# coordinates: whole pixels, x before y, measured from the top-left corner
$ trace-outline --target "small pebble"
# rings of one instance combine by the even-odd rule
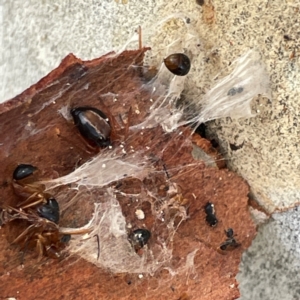
[[[135,211],[136,217],[140,220],[141,220],[145,218],[145,215],[143,211],[144,210],[138,209]]]

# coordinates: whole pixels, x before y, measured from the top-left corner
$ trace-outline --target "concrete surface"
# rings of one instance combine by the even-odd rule
[[[237,279],[240,283],[240,290],[242,295],[241,299],[245,300],[268,299],[276,299],[293,300],[300,299],[300,251],[299,247],[300,241],[300,220],[299,209],[296,208],[288,212],[280,213],[275,213],[267,224],[261,226],[257,236],[251,247],[244,254]]]
[[[226,69],[231,62],[250,48],[259,49],[271,78],[272,100],[257,98],[256,103],[257,118],[235,120],[224,118],[210,123],[211,135],[217,137],[232,169],[241,174],[250,184],[253,197],[270,212],[292,207],[299,202],[299,177],[300,159],[298,153],[298,117],[300,109],[298,98],[300,73],[299,68],[299,17],[300,3],[296,0],[242,0],[214,1],[215,11],[210,11],[196,5],[195,1],[182,1],[144,0],[132,0],[122,1],[108,0],[78,1],[64,0],[56,3],[50,0],[22,0],[8,1],[2,0],[0,7],[2,28],[2,39],[0,71],[1,77],[1,101],[11,98],[38,80],[59,64],[60,60],[70,52],[83,59],[92,59],[112,50],[120,50],[139,25],[143,25],[149,35],[152,31],[158,37],[152,41],[153,53],[158,54],[168,40],[159,41],[159,35],[155,30],[157,22],[172,13],[179,13],[189,19],[190,25],[197,33],[201,42],[201,53],[193,61],[199,63],[193,72],[198,72],[198,77],[188,78],[188,97],[200,98],[212,85],[212,79],[221,69]],[[245,253],[239,277],[242,295],[241,299],[300,299],[299,277],[299,241],[298,234],[300,222],[297,211],[293,209],[281,214],[274,214],[273,219],[261,228],[251,248]],[[210,20],[207,16],[214,16]],[[215,20],[215,24],[208,23]]]

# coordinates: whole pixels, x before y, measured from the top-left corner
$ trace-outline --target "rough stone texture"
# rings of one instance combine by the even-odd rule
[[[20,268],[17,248],[8,245],[24,225],[17,222],[5,224],[1,230],[1,264],[0,268],[1,282],[0,287],[1,297],[15,297],[19,299],[90,299],[97,297],[111,299],[178,299],[183,296],[187,299],[197,299],[200,294],[202,299],[236,299],[239,295],[235,277],[243,250],[249,246],[256,232],[247,207],[249,190],[247,184],[240,178],[229,170],[206,167],[204,162],[195,162],[191,155],[192,149],[190,130],[181,128],[182,133],[176,132],[165,135],[159,126],[154,128],[130,133],[124,145],[128,152],[131,147],[136,151],[145,149],[144,156],[159,157],[167,164],[173,184],[180,186],[183,199],[176,204],[183,208],[188,204],[188,219],[181,224],[175,234],[171,246],[173,250],[171,260],[164,266],[178,273],[172,277],[167,270],[161,269],[152,277],[145,274],[144,278],[138,278],[137,274],[115,274],[73,257],[61,261],[45,260],[41,263],[36,260],[34,252],[25,254],[25,269]],[[85,144],[72,123],[68,123],[57,111],[65,106],[90,105],[109,110],[111,118],[121,116],[125,121],[125,113],[131,107],[143,104],[144,111],[132,118],[132,125],[142,121],[151,104],[147,90],[140,88],[142,83],[139,69],[130,67],[140,65],[145,50],[124,52],[118,56],[108,55],[90,62],[83,62],[71,55],[64,59],[61,66],[39,82],[14,99],[1,105],[0,121],[3,127],[0,137],[4,144],[0,153],[2,162],[1,187],[2,203],[14,205],[18,200],[12,189],[11,182],[11,174],[17,163],[30,163],[39,167],[39,178],[53,178],[64,175],[72,171],[78,162],[82,163],[90,158],[92,154],[85,149]],[[152,219],[150,206],[145,204],[154,200],[142,200],[146,217],[145,224],[153,232],[149,245],[150,249],[163,238],[168,239],[169,224]],[[144,186],[150,191],[151,183],[155,181],[156,190],[162,183],[169,184],[163,171],[141,183],[129,178],[125,180],[119,190],[131,194]],[[133,213],[141,204],[132,201],[132,196],[128,197],[122,196],[119,200],[127,222],[140,226]],[[224,232],[228,227],[233,227],[237,239],[241,246],[233,251],[224,252],[218,250],[220,243],[226,239]],[[204,205],[209,201],[214,203],[219,223],[215,228],[208,227],[205,220]],[[82,199],[78,208],[70,207],[69,223],[76,224],[76,211],[80,210],[81,215],[86,213]],[[112,97],[107,97],[108,92],[117,95],[117,101]],[[113,144],[113,149],[120,146],[117,138]],[[169,210],[179,211],[176,207],[169,204]],[[64,204],[68,199],[58,199],[60,204]],[[122,133],[115,128],[116,137]],[[145,147],[151,140],[152,147]],[[162,166],[158,163],[157,170],[161,170]],[[131,115],[126,115],[129,123]],[[12,135],[15,139],[6,139]],[[12,119],[14,126],[10,126]],[[66,223],[67,219],[60,222]]]
[[[238,171],[249,183],[254,197],[270,211],[291,206],[299,202],[298,179],[297,117],[299,109],[297,100],[299,76],[299,46],[298,21],[299,2],[292,0],[282,1],[278,0],[264,1],[231,0],[214,3],[214,9],[197,6],[194,1],[190,1],[136,0],[120,1],[108,0],[106,1],[83,1],[54,3],[53,1],[4,1],[1,6],[3,30],[1,34],[2,49],[1,76],[1,100],[11,98],[38,80],[54,68],[65,55],[71,52],[84,59],[91,59],[111,50],[120,48],[126,42],[138,25],[145,24],[143,28],[149,28],[163,17],[175,12],[180,12],[189,17],[192,25],[206,44],[205,57],[215,61],[215,65],[202,61],[196,66],[199,73],[195,78],[203,94],[211,85],[211,80],[218,71],[251,47],[260,50],[271,74],[272,88],[272,103],[260,100],[256,105],[261,114],[254,119],[237,121],[223,120],[210,124],[217,133],[225,155],[232,168]],[[256,264],[258,252],[255,257],[245,255],[240,281],[245,283],[242,295],[254,299],[257,277],[263,286],[268,286],[269,295],[265,289],[264,299],[276,299],[276,291],[280,292],[285,282],[294,282],[295,277],[286,270],[293,267],[294,260],[285,260],[286,269],[280,268],[275,264]],[[278,237],[272,229],[274,222],[270,222],[267,226],[268,230],[261,231],[254,243],[256,251],[269,252],[274,251],[273,260],[286,250],[280,247],[275,249],[269,241],[277,241]],[[289,235],[294,236],[296,227],[288,224],[295,222],[295,215],[291,212],[287,212],[283,221],[283,227],[293,228]],[[291,238],[285,242],[292,258],[299,247],[299,243]],[[277,274],[286,280],[279,284],[269,281],[269,274]],[[286,299],[296,296],[291,288],[286,291]],[[243,147],[236,150],[231,149],[230,144]],[[242,272],[250,267],[253,272]],[[159,42],[158,48],[163,48]]]
[[[241,265],[241,271],[237,277],[237,279],[240,283],[239,287],[242,295],[242,299],[279,299],[292,300],[299,299],[300,291],[299,287],[300,277],[300,257],[299,248],[295,249],[293,245],[299,245],[299,239],[300,235],[299,228],[300,220],[299,213],[299,209],[296,208],[288,212],[274,214],[268,223],[262,226],[259,230],[257,237],[257,242],[253,243],[252,247],[244,253]],[[252,278],[251,282],[244,280],[244,278]],[[273,288],[278,286],[281,288]]]

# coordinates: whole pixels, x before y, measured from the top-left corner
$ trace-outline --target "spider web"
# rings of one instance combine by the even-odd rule
[[[62,216],[61,226],[74,227],[88,226],[92,230],[89,235],[72,237],[68,251],[112,272],[143,273],[153,275],[158,269],[165,268],[172,274],[191,271],[194,258],[200,247],[191,250],[184,263],[174,266],[174,238],[179,228],[189,217],[188,209],[196,199],[201,199],[199,207],[206,201],[192,183],[211,171],[205,171],[205,161],[195,161],[192,156],[192,130],[184,125],[196,125],[213,119],[225,117],[237,118],[254,116],[250,103],[257,94],[269,95],[268,76],[257,52],[251,50],[238,58],[228,70],[212,69],[211,83],[192,76],[198,67],[202,67],[207,54],[205,42],[201,41],[180,15],[173,15],[159,23],[154,35],[150,28],[142,33],[146,43],[162,46],[148,51],[143,66],[140,62],[144,50],[130,56],[129,61],[121,65],[124,54],[121,50],[117,53],[111,53],[97,60],[83,64],[77,63],[54,81],[48,82],[47,88],[42,90],[36,102],[42,101],[37,110],[28,104],[26,127],[15,119],[16,129],[22,132],[14,143],[5,139],[3,148],[7,154],[12,152],[14,145],[25,143],[28,138],[31,142],[27,149],[33,151],[42,140],[49,138],[52,142],[48,152],[43,153],[43,161],[52,162],[51,166],[45,166],[44,178],[50,177],[55,179],[41,181],[48,191],[56,197],[60,204]],[[114,142],[112,148],[103,149],[97,154],[85,146],[84,141],[74,134],[74,127],[70,122],[70,108],[89,104],[102,110],[109,116],[113,128]],[[185,77],[173,76],[161,62],[170,53],[184,52],[191,58],[192,66],[190,73]],[[150,242],[137,254],[128,240],[129,233],[138,228],[147,228],[152,234]],[[27,161],[40,167],[42,163],[25,153],[18,156],[18,161]],[[62,154],[54,148],[57,143],[68,149],[57,164],[51,156]],[[50,111],[56,110],[56,119],[51,119],[52,114],[45,114]],[[142,211],[145,217],[138,218],[137,211]],[[138,40],[136,34],[130,42]],[[96,79],[101,75],[101,85]],[[95,238],[99,236],[100,248]],[[152,74],[150,66],[156,68]]]
[[[213,86],[205,95],[192,96],[184,91],[191,84],[189,80],[198,65],[194,62],[204,59],[203,44],[180,16],[171,16],[161,22],[158,27],[161,31],[152,40],[156,38],[155,45],[159,44],[158,39],[165,46],[161,49],[153,49],[146,55],[144,66],[133,64],[128,67],[139,71],[147,78],[149,70],[148,65],[156,65],[157,73],[150,80],[141,83],[139,91],[126,92],[126,94],[107,92],[105,86],[98,91],[86,93],[85,102],[97,96],[100,105],[116,119],[113,123],[115,133],[119,132],[120,143],[110,149],[101,150],[96,156],[65,176],[43,182],[49,190],[67,186],[56,193],[65,216],[76,210],[82,215],[76,219],[83,219],[78,224],[88,223],[93,231],[85,237],[74,236],[69,247],[70,253],[75,253],[98,266],[106,268],[113,272],[144,273],[153,274],[162,267],[171,269],[170,263],[172,258],[172,240],[180,224],[188,218],[187,209],[189,203],[183,196],[175,178],[182,172],[193,174],[197,168],[203,166],[203,162],[181,159],[191,146],[191,130],[181,127],[187,124],[197,124],[221,117],[249,117],[254,115],[251,109],[251,100],[258,94],[268,94],[268,77],[257,53],[253,51],[247,52],[234,63],[233,72],[215,81]],[[169,53],[186,52],[192,59],[192,71],[187,77],[173,76],[161,62]],[[135,252],[128,239],[128,232],[138,228],[148,228],[152,233],[152,240],[139,255]],[[60,108],[59,112],[64,119],[70,120],[69,109],[74,105],[71,100],[69,104]],[[137,214],[138,210],[143,212],[145,219],[138,219]],[[139,92],[146,92],[148,96],[137,99]],[[87,82],[82,88],[89,91],[91,83]],[[173,30],[165,30],[165,26],[172,24]],[[129,131],[125,133],[125,127],[129,122]],[[100,250],[96,241],[96,235],[100,241]],[[257,78],[265,78],[258,85]],[[148,32],[144,33],[144,38],[149,39]],[[170,180],[165,172],[173,174]],[[238,93],[232,91],[241,87]],[[71,92],[71,98],[77,96]],[[135,35],[130,42],[136,40]],[[115,82],[121,79],[117,76]],[[164,165],[169,165],[167,171]]]

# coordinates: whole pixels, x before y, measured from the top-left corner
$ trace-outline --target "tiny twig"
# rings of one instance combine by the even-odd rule
[[[142,30],[140,25],[138,28],[139,42],[139,50],[143,49],[142,48]]]
[[[167,164],[163,163],[163,166],[167,179],[170,179],[170,176],[167,170],[166,165]]]
[[[94,238],[96,235],[98,247],[98,251],[97,260],[99,260],[100,254],[100,241],[99,236],[100,235],[96,234],[95,233]]]

